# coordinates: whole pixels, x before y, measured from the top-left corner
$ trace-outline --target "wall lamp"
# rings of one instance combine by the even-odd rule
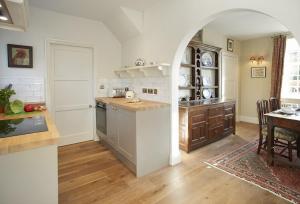
[[[256,56],[252,56],[251,55],[250,60],[253,65],[256,61],[256,64],[262,64],[264,60],[264,57],[262,56],[254,57]]]

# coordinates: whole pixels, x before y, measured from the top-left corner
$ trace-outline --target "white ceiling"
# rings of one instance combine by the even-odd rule
[[[280,33],[288,32],[288,29],[275,19],[266,15],[254,12],[248,11],[235,11],[237,12],[229,13],[217,18],[206,26],[206,27],[218,32],[222,33],[227,36],[239,40],[246,40],[260,37],[269,36]]]
[[[112,31],[116,35],[120,41],[123,41],[138,34],[138,32],[132,33],[133,22],[125,16],[121,15],[123,7],[132,9],[138,12],[142,12],[148,8],[162,0],[29,0],[29,5],[71,15],[97,20],[104,22]],[[237,12],[228,13],[219,17],[206,26],[229,37],[231,37],[237,40],[245,40],[253,38],[268,36],[278,33],[287,32],[288,30],[279,22],[271,17],[259,13],[248,11],[235,11]]]
[[[160,0],[29,0],[29,4],[36,7],[52,10],[62,13],[91,19],[96,20],[104,21],[113,14],[121,7],[126,7],[140,11],[143,11],[150,7],[154,4]]]

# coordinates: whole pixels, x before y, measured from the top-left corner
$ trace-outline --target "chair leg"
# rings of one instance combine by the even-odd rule
[[[292,143],[290,142],[288,142],[288,149],[289,159],[292,163]]]
[[[259,142],[257,152],[257,154],[260,154],[261,147],[263,142],[263,135],[261,134],[259,134]]]

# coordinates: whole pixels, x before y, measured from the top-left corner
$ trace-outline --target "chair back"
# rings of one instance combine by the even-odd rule
[[[280,104],[280,100],[274,97],[271,97],[269,100],[270,107],[270,111],[274,111],[280,109],[281,108]]]
[[[267,125],[267,118],[264,114],[271,112],[269,110],[269,101],[267,100],[258,100],[257,103],[257,109],[259,124],[260,128],[265,125]]]

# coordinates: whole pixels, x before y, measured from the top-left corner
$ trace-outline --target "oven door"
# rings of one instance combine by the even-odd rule
[[[103,106],[97,104],[96,109],[96,126],[97,130],[101,132],[106,135],[107,132],[106,127],[106,108],[107,107]]]

